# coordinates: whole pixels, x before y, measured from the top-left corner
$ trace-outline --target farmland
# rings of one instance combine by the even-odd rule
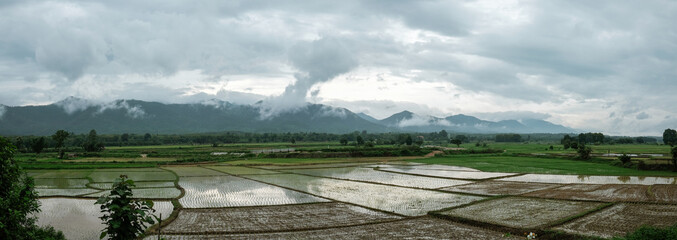
[[[415,237],[479,239],[524,239],[524,232],[535,232],[543,239],[602,237],[620,236],[645,224],[656,226],[669,226],[677,223],[673,217],[677,203],[677,174],[669,171],[650,171],[618,166],[615,159],[600,155],[590,161],[577,160],[564,150],[544,150],[546,145],[530,144],[496,144],[502,149],[499,153],[457,154],[430,154],[434,149],[412,156],[350,157],[304,157],[298,151],[311,151],[316,156],[324,152],[337,152],[356,147],[325,144],[278,144],[262,145],[233,144],[215,147],[204,145],[111,147],[93,157],[79,156],[59,160],[50,152],[39,155],[24,153],[18,155],[22,165],[34,179],[44,210],[38,214],[40,224],[52,225],[63,231],[69,239],[96,239],[102,227],[94,200],[110,191],[113,179],[124,173],[135,181],[134,197],[153,200],[165,220],[162,225],[150,227],[148,239],[155,239],[159,229],[165,239],[198,239],[325,238]],[[266,147],[273,149],[291,149],[289,157],[278,154],[273,157],[264,154]],[[612,151],[631,153],[640,146],[614,147]],[[650,146],[636,153],[662,153],[665,149]],[[260,150],[259,154],[249,154],[248,150]],[[215,152],[239,154],[210,154]]]

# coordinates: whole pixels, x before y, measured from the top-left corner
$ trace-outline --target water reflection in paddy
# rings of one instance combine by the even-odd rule
[[[571,183],[594,184],[638,184],[643,185],[666,184],[677,184],[677,177],[646,177],[638,176],[640,177],[630,176],[597,176],[575,175],[561,175],[539,174],[527,174],[519,176],[500,179],[506,181],[533,182],[546,183],[560,183],[567,184]]]
[[[280,174],[278,175],[251,175],[250,178],[298,190],[341,201],[350,202],[359,205],[410,216],[417,216],[424,215],[429,211],[465,204],[485,198],[481,197],[471,196],[419,189],[415,189],[366,183],[290,174]]]
[[[47,225],[53,226],[55,229],[63,231],[66,238],[71,240],[86,239],[99,239],[100,232],[105,226],[99,218],[102,214],[100,212],[100,205],[95,204],[96,200],[82,199],[56,198],[51,198],[47,199],[40,199],[41,207],[41,212],[37,214],[38,219],[37,224],[42,226]],[[155,201],[154,209],[157,209],[156,215],[162,214],[163,218],[169,217],[173,209],[173,205],[167,201]]]
[[[379,171],[369,168],[349,167],[347,168],[336,168],[284,170],[286,172],[291,172],[316,176],[337,178],[342,179],[363,181],[410,187],[425,188],[429,188],[431,189],[464,184],[471,183],[470,181],[457,180],[437,178],[433,178]]]
[[[184,188],[186,194],[178,200],[185,208],[212,208],[223,207],[246,206],[275,205],[317,202],[325,202],[329,200],[320,198],[307,194],[286,189],[250,180],[232,176],[212,176],[208,177],[182,177],[178,184]]]
[[[486,172],[458,171],[442,170],[425,169],[407,168],[401,168],[385,167],[383,168],[379,168],[379,170],[384,171],[410,174],[430,176],[439,177],[449,178],[466,179],[484,179],[517,175],[514,173],[508,173]]]

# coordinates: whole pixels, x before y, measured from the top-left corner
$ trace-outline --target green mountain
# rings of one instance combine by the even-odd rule
[[[138,133],[157,133],[172,134],[233,131],[254,132],[314,132],[343,133],[366,130],[373,132],[385,132],[386,127],[367,121],[346,109],[314,104],[310,104],[298,109],[264,119],[260,117],[260,106],[240,105],[215,100],[192,104],[167,104],[134,100],[119,100],[104,104],[95,104],[78,98],[69,98],[51,105],[39,106],[4,107],[4,112],[0,119],[0,135],[49,135],[60,129],[76,133],[85,133],[94,128],[101,134]]]
[[[177,134],[234,131],[249,132],[305,132],[346,133],[365,130],[372,132],[435,132],[443,130],[451,132],[480,133],[570,133],[576,130],[541,120],[528,119],[519,121],[515,120],[507,120],[496,122],[482,120],[475,117],[460,114],[442,118],[417,115],[406,110],[381,120],[377,120],[363,113],[356,114],[346,109],[317,104],[311,104],[263,118],[261,113],[264,108],[262,104],[242,105],[216,100],[212,100],[189,104],[169,104],[132,100],[118,100],[107,103],[97,103],[72,97],[53,104],[40,106],[25,106],[15,107],[0,105],[0,135],[50,135],[60,129],[76,133],[86,133],[93,129],[102,134],[145,133]]]

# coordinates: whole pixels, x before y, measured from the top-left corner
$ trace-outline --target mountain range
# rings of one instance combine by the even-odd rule
[[[363,113],[354,113],[347,109],[318,104],[311,104],[265,117],[260,113],[266,108],[260,102],[252,105],[242,105],[216,100],[212,100],[188,104],[168,104],[135,100],[118,100],[107,103],[98,103],[74,97],[70,97],[49,105],[16,107],[0,105],[0,135],[51,135],[57,130],[62,129],[76,133],[85,133],[93,129],[102,134],[143,133],[177,134],[232,131],[251,132],[311,132],[344,133],[366,130],[370,132],[431,132],[445,130],[451,132],[474,133],[571,133],[576,131],[570,128],[536,119],[507,120],[495,122],[483,120],[470,116],[460,114],[442,118],[430,116],[420,116],[408,111],[397,113],[387,118],[379,120]]]

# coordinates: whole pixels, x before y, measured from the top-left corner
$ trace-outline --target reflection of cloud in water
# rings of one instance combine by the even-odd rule
[[[181,204],[187,208],[200,208],[242,206],[276,205],[328,201],[306,194],[281,188],[258,182],[242,178],[231,176],[212,176],[208,177],[184,177],[180,179],[179,184],[185,189],[186,195],[179,200]]]

